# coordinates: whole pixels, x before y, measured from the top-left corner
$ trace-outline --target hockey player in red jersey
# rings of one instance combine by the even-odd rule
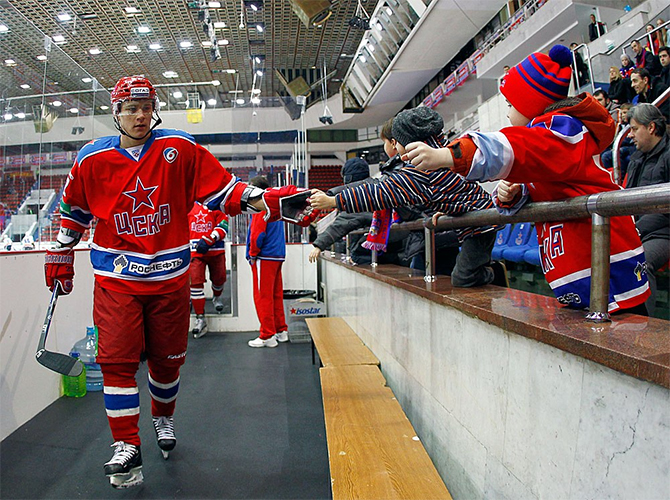
[[[405,159],[419,168],[428,170],[447,167],[471,180],[489,180],[502,179],[494,193],[494,202],[502,213],[514,213],[527,201],[551,201],[621,189],[613,181],[609,172],[599,164],[599,155],[613,141],[616,125],[610,115],[590,94],[567,98],[571,69],[572,55],[567,47],[556,45],[547,54],[534,53],[510,70],[502,81],[500,89],[511,105],[508,114],[512,126],[493,133],[469,132],[443,149],[433,149],[420,142],[407,145]],[[591,271],[591,220],[587,219],[544,222],[537,225],[542,269],[559,302],[574,308],[589,308]],[[621,310],[646,314],[644,303],[649,294],[644,251],[631,216],[611,218],[610,278],[609,313]]]
[[[189,214],[189,223],[191,250],[190,279],[190,289],[191,303],[196,316],[196,321],[192,333],[194,338],[199,338],[207,333],[208,327],[205,317],[205,298],[204,285],[206,280],[205,271],[208,270],[213,294],[213,303],[217,312],[223,312],[222,292],[226,279],[225,237],[228,231],[228,217],[219,210],[211,210],[197,201]]]
[[[113,118],[120,135],[92,140],[81,149],[68,176],[61,204],[61,225],[56,248],[47,252],[45,263],[46,284],[52,290],[58,286],[63,295],[72,291],[74,272],[74,247],[95,216],[98,221],[90,253],[95,276],[93,317],[99,332],[97,362],[101,365],[104,381],[104,401],[114,443],[113,457],[103,467],[113,487],[124,488],[143,482],[139,432],[139,392],[135,377],[141,358],[147,360],[149,369],[148,386],[152,400],[151,409],[159,447],[165,456],[176,444],[173,426],[173,417],[180,379],[179,373],[186,356],[189,316],[189,235],[187,215],[196,201],[230,215],[264,212],[269,221],[279,220],[291,208],[292,220],[301,220],[306,192],[298,193],[294,186],[264,190],[245,184],[225,170],[214,156],[183,131],[156,128],[160,123],[158,97],[150,81],[140,76],[120,78],[111,94]]]

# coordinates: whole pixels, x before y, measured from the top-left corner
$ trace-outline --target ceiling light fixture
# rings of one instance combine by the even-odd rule
[[[65,41],[65,39],[63,35],[54,35],[52,38],[52,40],[56,43],[64,43]]]
[[[149,49],[158,51],[158,50],[162,49],[162,47],[160,43],[152,43],[149,45]]]
[[[166,71],[162,73],[165,78],[176,78],[178,77],[178,73],[174,71]]]
[[[8,26],[4,24],[0,24],[0,33],[4,33],[9,31],[9,30]]]
[[[4,62],[6,66],[16,66],[16,61],[12,59],[6,59]]]
[[[208,7],[211,8],[215,9],[217,8],[221,8],[221,2],[217,1],[211,1],[209,2],[208,3]]]
[[[140,48],[136,45],[129,45],[124,49],[129,53],[137,53],[141,52]]]
[[[40,55],[36,56],[36,59],[40,61],[45,61],[47,60],[47,56],[45,55]]]
[[[183,93],[180,91],[174,91],[172,95],[174,98],[179,99],[183,97]]]
[[[212,42],[210,41],[205,41],[201,42],[201,44],[203,47],[207,48],[212,46]]]
[[[214,98],[207,100],[207,104],[210,106],[215,106],[217,103],[216,99],[212,99]]]
[[[237,104],[242,105],[246,102],[245,101],[243,98],[237,98],[236,101]]]
[[[63,104],[61,103],[63,102],[56,100],[52,102],[52,105],[55,107],[59,107]]]
[[[73,114],[77,114],[79,113],[79,109],[75,107],[71,108],[68,111]]]
[[[222,83],[218,80],[214,80],[210,83],[214,86],[220,86],[221,84]]]
[[[151,28],[147,26],[138,26],[137,31],[140,34],[146,34],[151,32]]]
[[[257,23],[255,27],[256,27],[256,29],[259,33],[263,33],[264,31],[264,27],[263,23]]]
[[[88,83],[92,82],[92,78],[88,77],[85,77],[81,79],[83,83]]]
[[[229,74],[235,74],[236,72],[236,70],[234,69],[228,69],[225,71]]]
[[[23,84],[19,86],[22,88],[25,89],[30,89],[30,85],[26,84]]]
[[[105,105],[101,105],[100,108],[102,110],[108,110],[109,108],[109,106]]]
[[[57,17],[59,21],[64,22],[71,21],[72,19],[72,18],[69,14],[65,13],[60,13],[62,14],[58,14]]]
[[[26,116],[26,114],[22,112],[20,112],[15,114],[16,118],[20,119],[24,119]]]
[[[222,46],[226,46],[230,43],[228,39],[222,39],[217,42],[218,45]]]
[[[140,9],[136,8],[137,7],[127,6],[129,7],[125,7],[124,9],[126,13],[132,15],[140,13]]]
[[[214,22],[213,25],[215,29],[222,29],[227,27],[225,26],[227,26],[225,22]]]
[[[102,53],[102,51],[98,48],[93,48],[89,50],[89,53],[92,55],[98,55]]]
[[[3,115],[4,119],[7,121],[11,120],[13,117],[14,116],[10,113],[7,113]]]
[[[186,49],[186,48],[190,48],[193,46],[192,42],[188,41],[183,41],[179,43],[180,47]]]

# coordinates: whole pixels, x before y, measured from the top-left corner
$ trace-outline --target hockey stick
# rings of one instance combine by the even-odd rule
[[[56,305],[60,290],[60,283],[56,283],[52,295],[41,332],[36,354],[36,358],[38,362],[47,368],[63,375],[76,377],[80,375],[83,369],[83,364],[75,358],[65,354],[49,351],[45,347],[48,332]]]

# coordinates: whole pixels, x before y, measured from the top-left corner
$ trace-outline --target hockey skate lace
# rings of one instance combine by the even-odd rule
[[[117,464],[124,465],[134,457],[135,453],[135,447],[122,441],[117,441],[110,446],[115,448],[114,454],[107,464]]]
[[[169,417],[162,416],[155,419],[154,424],[157,434],[157,440],[168,439],[175,439],[174,430],[173,419]]]

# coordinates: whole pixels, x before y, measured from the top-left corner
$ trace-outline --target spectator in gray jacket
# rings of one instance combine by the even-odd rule
[[[625,187],[629,188],[660,184],[670,182],[670,142],[666,128],[666,119],[654,105],[643,103],[632,108],[628,114],[631,129],[629,135],[638,150],[631,157],[628,169]],[[657,214],[647,214],[635,217],[637,227],[644,249],[647,265],[647,273],[651,294],[645,304],[650,315],[654,314],[656,294],[656,273],[670,261],[670,214]]]

